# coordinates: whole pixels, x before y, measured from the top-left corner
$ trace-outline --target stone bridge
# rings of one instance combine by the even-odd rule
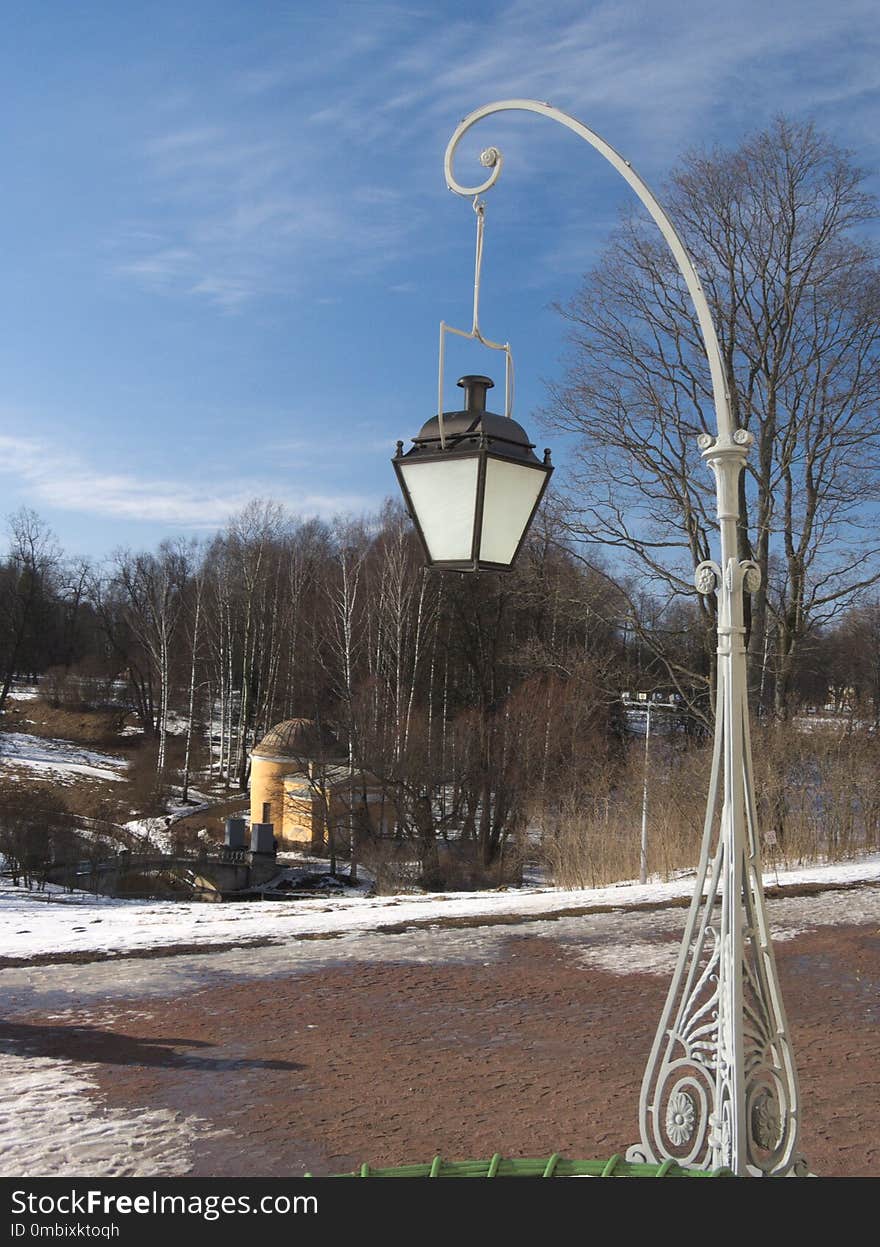
[[[54,866],[47,875],[51,882],[66,884],[86,883],[87,888],[109,895],[117,895],[126,878],[138,875],[166,875],[192,889],[193,895],[204,900],[220,900],[266,883],[279,873],[275,854],[228,849],[218,855],[180,856],[158,854],[137,854],[123,850],[114,857],[93,863]]]

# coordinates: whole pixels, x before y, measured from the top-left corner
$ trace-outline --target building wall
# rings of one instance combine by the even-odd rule
[[[311,826],[301,827],[299,818],[292,818],[289,833],[285,793],[285,780],[297,766],[292,760],[262,758],[255,754],[251,757],[251,796],[250,800],[251,822],[271,822],[275,830],[274,834],[280,849],[311,842]],[[264,818],[265,808],[268,804],[269,819]]]
[[[302,775],[298,773],[288,777],[285,783],[284,794],[283,840],[286,847],[296,847],[311,846],[319,849],[322,839],[322,821],[320,817],[320,803],[311,791]]]

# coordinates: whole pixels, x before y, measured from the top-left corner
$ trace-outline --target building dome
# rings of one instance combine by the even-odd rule
[[[337,744],[334,737],[325,729],[319,727],[315,720],[303,718],[292,718],[273,726],[252,750],[252,757],[271,759],[296,759],[319,758],[336,752]]]

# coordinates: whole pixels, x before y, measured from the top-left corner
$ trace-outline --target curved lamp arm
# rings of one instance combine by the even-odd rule
[[[461,196],[470,197],[481,194],[492,187],[500,175],[502,164],[501,153],[495,148],[488,148],[482,153],[481,162],[492,169],[490,176],[478,186],[468,187],[458,182],[453,173],[455,151],[461,139],[473,125],[485,117],[504,111],[524,111],[547,116],[571,130],[593,146],[624,178],[647,209],[670,247],[690,293],[700,325],[710,369],[718,432],[715,450],[734,443],[726,373],[708,303],[691,258],[666,213],[646,184],[622,156],[599,136],[573,117],[546,103],[524,99],[510,99],[489,104],[476,109],[461,121],[450,139],[445,153],[444,166],[447,187]]]

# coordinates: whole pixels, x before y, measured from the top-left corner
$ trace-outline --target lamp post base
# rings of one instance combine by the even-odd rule
[[[693,897],[675,971],[643,1081],[640,1102],[640,1143],[630,1148],[626,1157],[636,1164],[673,1159],[683,1166],[728,1167],[739,1176],[779,1176],[807,1174],[807,1166],[797,1149],[799,1126],[798,1083],[765,912],[749,733],[742,607],[744,589],[754,591],[759,573],[754,563],[728,558],[724,569],[708,561],[697,568],[695,580],[699,592],[718,594],[718,675],[715,740],[702,848]],[[715,456],[710,446],[706,457],[728,468],[729,450]]]

